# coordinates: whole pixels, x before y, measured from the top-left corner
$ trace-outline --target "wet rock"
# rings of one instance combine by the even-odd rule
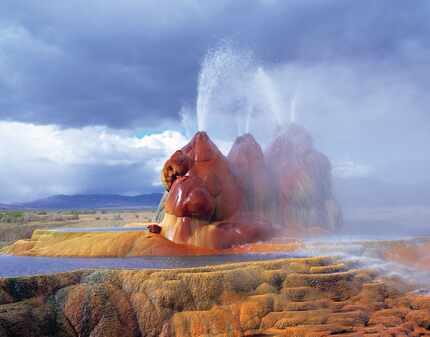
[[[247,243],[270,237],[273,232],[273,225],[290,236],[319,235],[335,231],[341,224],[341,213],[332,193],[330,163],[326,156],[314,149],[312,138],[305,129],[297,125],[290,125],[277,136],[264,154],[260,146],[250,134],[237,137],[226,159],[205,132],[198,132],[188,144],[166,161],[162,173],[162,181],[168,194],[162,202],[157,218],[164,213],[162,224],[164,236],[175,242],[214,248],[221,248],[240,243]],[[234,229],[243,231],[245,236],[244,227],[248,227],[251,235],[239,240],[234,234]],[[220,242],[218,233],[226,234],[227,240]]]
[[[160,234],[162,229],[158,224],[149,224],[148,227],[148,231],[151,233],[156,234]]]
[[[164,191],[164,192],[157,209],[155,214],[153,217],[152,221],[157,223],[161,223],[164,217],[165,213],[165,202],[167,198],[168,194],[168,190]]]
[[[247,210],[255,213],[260,216],[268,215],[267,211],[270,207],[273,197],[273,187],[266,164],[263,152],[260,146],[251,134],[246,134],[236,139],[227,157],[232,166],[235,173],[245,191],[246,204]]]
[[[193,160],[187,154],[180,150],[178,150],[167,160],[163,167],[161,177],[162,182],[166,190],[169,191],[171,187],[177,178],[185,175],[190,169],[193,163]]]
[[[216,195],[212,195],[203,180],[196,176],[185,176],[178,178],[172,186],[166,201],[165,209],[168,214],[172,214],[180,218],[194,218],[207,221],[210,221],[213,217],[216,205]]]
[[[163,221],[161,222],[162,230],[161,234],[170,240],[178,243],[211,248],[224,248],[265,239],[271,231],[271,224],[260,215],[254,213],[254,208],[258,207],[261,213],[263,205],[257,198],[251,202],[246,199],[247,193],[247,188],[251,188],[253,184],[240,179],[232,164],[220,151],[204,132],[198,132],[186,146],[173,154],[164,166],[162,176],[163,183],[168,191],[164,206],[165,210]],[[231,155],[238,160],[242,158],[239,149]],[[264,165],[261,149],[259,149],[259,165]]]
[[[398,292],[397,284],[392,280],[364,270],[351,270],[345,260],[340,273],[338,258],[314,257],[204,267],[188,269],[162,270],[114,270],[84,271],[66,274],[12,279],[15,286],[5,286],[5,279],[1,286],[10,303],[0,304],[0,336],[32,337],[37,336],[91,337],[114,336],[185,336],[189,337],[214,336],[257,336],[261,335],[298,336],[389,336],[430,336],[430,323],[427,307],[430,297],[411,293]],[[324,273],[311,273],[311,267],[324,267]],[[34,290],[25,290],[30,284],[35,285]],[[22,294],[15,289],[25,289]]]
[[[312,138],[306,130],[298,125],[293,124],[278,134],[264,154],[260,146],[250,134],[237,137],[226,159],[205,132],[198,132],[186,146],[173,154],[163,167],[162,180],[168,194],[161,203],[157,215],[158,220],[163,216],[163,235],[176,242],[216,248],[228,247],[239,241],[235,238],[218,246],[217,230],[210,230],[204,226],[211,224],[216,226],[216,222],[246,224],[263,234],[262,222],[266,224],[266,238],[273,234],[273,226],[289,236],[316,236],[336,231],[342,223],[342,216],[338,205],[333,195],[331,183],[331,167],[328,158],[314,148]],[[241,239],[240,242],[252,242],[254,237]],[[246,222],[242,214],[247,216]]]
[[[329,160],[326,156],[314,149],[312,138],[306,130],[300,126],[293,124],[279,134],[267,149],[265,155],[267,165],[274,180],[276,199],[273,211],[273,215],[277,223],[292,234],[308,234],[310,228],[314,231],[318,228],[329,231],[335,231],[341,224],[341,215],[340,210],[333,196],[331,181],[331,168]]]

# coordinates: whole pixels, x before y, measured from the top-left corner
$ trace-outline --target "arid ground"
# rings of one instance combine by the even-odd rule
[[[51,229],[59,227],[108,227],[121,226],[131,223],[147,222],[152,220],[154,210],[87,210],[83,211],[4,211],[0,212],[0,248],[21,239],[30,238],[34,230],[39,229]]]

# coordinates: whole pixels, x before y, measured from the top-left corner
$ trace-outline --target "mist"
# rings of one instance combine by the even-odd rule
[[[422,88],[410,79],[410,70],[395,71],[389,61],[381,60],[380,64],[331,62],[317,65],[308,65],[304,63],[268,64],[258,60],[251,50],[240,48],[231,41],[222,41],[215,47],[209,50],[202,62],[197,89],[195,106],[188,106],[182,110],[183,118],[187,123],[184,133],[191,134],[197,130],[205,130],[222,151],[227,155],[235,138],[245,133],[252,133],[264,150],[281,130],[294,123],[304,126],[311,133],[316,148],[328,156],[331,162],[335,195],[344,210],[344,232],[382,234],[389,230],[399,234],[428,234],[430,196],[429,192],[430,180],[426,170],[430,168],[430,159],[426,154],[425,146],[430,140],[429,115],[421,108],[422,101],[428,99]]]

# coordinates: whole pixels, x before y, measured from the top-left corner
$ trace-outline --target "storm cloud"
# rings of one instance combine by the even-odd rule
[[[427,1],[406,2],[378,1],[168,1],[48,1],[44,2],[5,0],[0,5],[0,86],[2,93],[0,104],[0,118],[45,124],[58,124],[64,127],[78,127],[90,125],[106,125],[113,128],[156,127],[164,121],[177,121],[180,108],[184,103],[193,103],[195,99],[196,82],[200,64],[207,50],[223,39],[233,39],[241,46],[250,49],[265,63],[296,63],[308,65],[338,62],[356,62],[377,63],[386,61],[400,69],[417,62],[421,63],[420,70],[424,70],[428,62],[430,24],[428,20],[430,6]],[[428,76],[419,71],[417,80],[427,82]]]
[[[430,2],[422,0],[412,2],[400,1],[269,0],[251,1],[170,1],[166,0],[150,1],[35,1],[5,0],[0,3],[0,116],[4,129],[18,130],[14,138],[0,133],[0,150],[3,160],[0,172],[2,186],[10,185],[23,186],[18,190],[11,187],[0,196],[0,202],[58,193],[104,192],[141,193],[154,189],[157,173],[144,162],[152,157],[161,162],[172,148],[160,146],[152,152],[117,151],[110,147],[101,155],[96,149],[102,133],[109,132],[126,149],[142,135],[160,135],[165,130],[184,133],[180,122],[182,109],[195,106],[198,76],[205,54],[224,40],[232,40],[237,48],[251,51],[281,89],[300,86],[300,122],[310,129],[321,149],[328,153],[343,178],[357,173],[405,180],[428,181],[429,158],[427,146],[430,142],[430,120],[428,90],[430,86]],[[23,130],[31,125],[33,129],[54,131],[66,140],[67,148],[83,148],[88,141],[95,142],[92,160],[88,157],[75,161],[42,166],[32,157],[7,157],[5,149],[15,147],[24,153],[31,152]],[[14,174],[14,166],[35,164],[31,174]],[[46,146],[40,153],[56,151],[48,136]],[[125,176],[135,177],[113,183],[114,179]],[[119,156],[129,158],[129,162],[114,161]],[[70,140],[72,132],[80,135]],[[86,138],[88,132],[98,136]]]

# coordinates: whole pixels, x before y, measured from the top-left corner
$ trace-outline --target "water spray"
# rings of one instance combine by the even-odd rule
[[[218,144],[226,140],[230,141],[243,133],[252,133],[263,145],[275,135],[275,130],[286,125],[289,116],[283,116],[283,112],[288,111],[284,105],[284,100],[279,90],[276,82],[265,68],[257,62],[250,52],[234,48],[229,43],[224,43],[217,48],[209,51],[204,60],[199,76],[196,108],[197,124],[198,130],[207,132]]]

